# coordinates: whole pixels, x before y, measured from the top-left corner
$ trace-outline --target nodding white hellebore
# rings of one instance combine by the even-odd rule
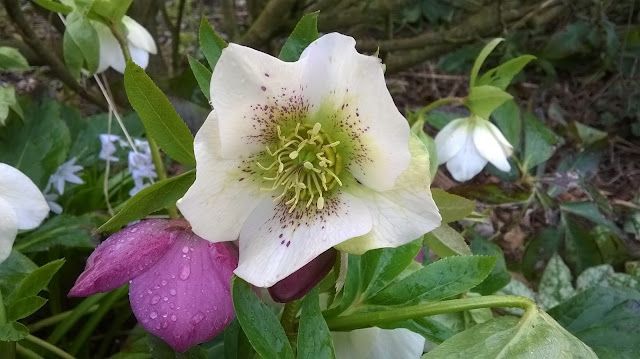
[[[19,230],[27,230],[37,228],[49,213],[49,207],[42,193],[38,188],[27,176],[17,169],[4,163],[0,163],[0,263],[7,259],[10,255],[15,238]]]
[[[473,115],[466,118],[459,118],[448,123],[435,137],[435,143],[440,165],[446,163],[447,168],[455,180],[461,182],[469,180],[479,173],[485,166],[489,162],[502,171],[508,172],[511,168],[507,158],[513,153],[513,148],[498,128],[492,122],[477,116]]]
[[[128,43],[129,51],[132,61],[142,68],[147,68],[149,61],[149,54],[157,54],[157,49],[155,41],[149,32],[141,25],[131,18],[125,15],[122,19],[122,23],[126,31],[126,39]],[[119,72],[124,73],[126,62],[121,47],[108,26],[98,21],[90,21],[98,33],[100,55],[98,68],[95,73],[102,73],[110,67]]]
[[[234,273],[257,287],[269,287],[297,270],[331,247],[351,253],[361,254],[370,249],[397,246],[410,242],[440,225],[441,218],[430,193],[429,156],[424,146],[410,131],[407,122],[397,109],[386,87],[380,58],[358,54],[354,38],[331,32],[308,45],[297,62],[286,62],[247,47],[231,44],[223,50],[213,72],[211,82],[211,103],[214,109],[196,135],[194,146],[197,163],[196,181],[177,205],[198,236],[214,242],[239,240],[239,264]]]

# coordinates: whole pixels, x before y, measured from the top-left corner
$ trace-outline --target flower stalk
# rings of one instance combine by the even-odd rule
[[[287,337],[288,338],[292,348],[295,352],[297,340],[297,329],[296,316],[300,308],[302,303],[302,299],[299,299],[286,303],[282,313],[281,319],[281,323]]]
[[[427,113],[437,107],[452,103],[457,103],[461,104],[463,100],[462,98],[454,97],[448,97],[446,98],[442,98],[435,101],[431,103],[419,110],[418,114],[423,115]]]

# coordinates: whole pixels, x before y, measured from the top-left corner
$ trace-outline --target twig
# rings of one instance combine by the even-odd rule
[[[283,23],[281,20],[290,10],[296,2],[296,0],[270,0],[258,17],[240,40],[240,43],[250,46],[256,47],[266,43],[275,31],[276,32],[280,28]]]

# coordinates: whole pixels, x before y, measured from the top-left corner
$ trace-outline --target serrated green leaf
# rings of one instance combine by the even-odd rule
[[[276,316],[270,308],[260,300],[260,299],[253,291],[250,284],[238,277],[234,277],[231,284],[232,298],[237,318],[251,344],[259,355],[264,358],[270,358],[293,359],[294,355],[286,335]]]
[[[297,359],[335,358],[335,352],[332,339],[331,334],[320,310],[318,289],[317,287],[306,295],[303,301],[298,334],[297,349]]]
[[[64,58],[67,65],[75,76],[79,77],[81,68],[85,67],[90,73],[94,73],[98,69],[100,55],[99,50],[99,39],[96,31],[88,19],[76,12],[72,12],[67,17],[67,24],[63,39]]]
[[[25,277],[7,299],[6,302],[10,306],[17,301],[23,298],[37,295],[40,291],[44,289],[55,274],[60,269],[64,263],[64,259],[59,259],[48,263],[33,271]]]
[[[44,305],[47,301],[47,299],[37,296],[30,296],[19,299],[10,305],[7,311],[7,320],[11,321],[25,318],[34,313]]]
[[[471,255],[471,250],[464,239],[456,230],[445,224],[444,224],[439,227],[424,235],[424,244],[441,258],[458,255]]]
[[[491,256],[496,258],[495,264],[486,278],[478,285],[472,289],[473,291],[484,295],[488,295],[494,293],[502,288],[510,282],[511,276],[507,270],[506,263],[502,249],[496,244],[476,235],[471,242],[471,250],[473,254]]]
[[[431,264],[388,286],[366,302],[371,304],[392,305],[408,304],[423,301],[436,301],[451,297],[466,291],[482,282],[490,272],[495,262],[495,258],[486,256],[455,256],[441,259]]]
[[[19,341],[23,339],[29,335],[28,328],[22,324],[14,321],[6,323],[0,324],[0,341],[10,342],[14,342]]]
[[[27,61],[17,49],[10,47],[4,46],[0,46],[0,70],[27,70],[30,68]]]
[[[449,223],[463,219],[474,211],[476,207],[475,201],[471,200],[452,194],[440,189],[432,188],[432,196],[440,212],[443,223]]]
[[[478,79],[475,85],[477,86],[488,85],[497,87],[501,89],[506,89],[514,77],[531,61],[537,57],[530,55],[522,55],[522,56],[515,58],[504,63],[495,68],[489,70]]]
[[[491,116],[502,133],[517,152],[521,143],[522,120],[519,107],[514,100],[509,100],[494,110]]]
[[[496,38],[491,41],[481,50],[476,59],[472,68],[470,75],[470,88],[472,88],[476,85],[475,83],[480,69],[486,59],[489,55],[495,48],[499,44],[505,40],[502,38]]]
[[[554,307],[575,295],[575,290],[572,283],[573,280],[570,269],[566,266],[560,257],[556,254],[550,259],[544,272],[538,289],[539,297],[539,303],[541,308],[546,310]]]
[[[464,105],[468,108],[471,113],[484,119],[488,119],[494,110],[500,106],[505,102],[513,98],[511,95],[499,88],[487,85],[475,86],[471,88],[469,94],[464,100]]]
[[[124,225],[135,220],[143,218],[150,213],[175,205],[176,201],[183,196],[195,180],[195,171],[191,170],[183,174],[161,181],[159,181],[145,188],[129,199],[121,210],[107,222],[97,229],[96,232],[113,231],[117,230]]]
[[[292,62],[297,61],[306,47],[314,41],[318,39],[319,36],[317,28],[317,20],[319,11],[318,11],[304,15],[298,23],[283,46],[279,55],[279,59],[288,62]]]
[[[198,61],[189,55],[188,54],[188,59],[190,67],[195,78],[202,92],[207,99],[210,100],[210,84],[212,73],[203,65]]]
[[[212,71],[215,67],[223,49],[229,45],[216,33],[207,20],[203,16],[199,30],[199,40],[202,52],[203,52]]]
[[[527,171],[549,159],[552,155],[554,151],[554,145],[558,142],[555,134],[535,116],[529,112],[526,112],[523,117],[524,121],[524,146],[522,162]]]
[[[131,105],[138,114],[144,125],[148,135],[152,137],[165,152],[174,159],[186,165],[195,165],[195,156],[193,150],[193,136],[185,123],[162,92],[153,82],[141,67],[130,61],[125,68],[125,89]]]

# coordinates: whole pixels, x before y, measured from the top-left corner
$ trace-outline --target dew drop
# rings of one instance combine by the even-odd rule
[[[166,297],[163,297],[163,301],[167,302],[168,301],[168,297],[164,296]]]
[[[162,327],[163,328],[167,328],[168,326],[168,322],[164,321],[166,322],[163,322]]]
[[[189,252],[189,248],[188,246],[184,246],[182,249],[182,252],[186,254],[187,253]]]
[[[166,286],[167,285],[167,281],[166,280],[162,280],[161,284],[162,286]]]
[[[175,296],[177,293],[176,289],[172,289],[174,288],[170,289],[170,291],[169,291],[172,296]]]
[[[160,300],[160,296],[157,295],[153,297],[152,296],[151,303],[153,305],[157,304]]]
[[[175,315],[171,315],[170,320],[175,322],[177,320],[177,316]]]
[[[158,316],[156,312],[151,312],[149,316],[150,316],[151,320],[152,319],[158,318],[156,317]]]
[[[180,277],[181,280],[185,280],[189,278],[190,274],[190,269],[189,265],[182,265],[179,277]]]
[[[201,322],[205,317],[205,315],[200,311],[199,311],[190,319],[190,323],[195,324],[197,324]]]

